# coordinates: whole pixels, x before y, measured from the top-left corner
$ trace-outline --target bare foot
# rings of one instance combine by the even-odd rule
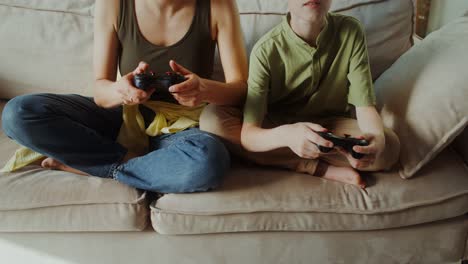
[[[328,165],[321,177],[327,179],[341,182],[349,184],[355,185],[363,189],[365,189],[366,186],[360,175],[357,171],[350,167],[341,167],[330,165]]]
[[[49,158],[45,158],[41,163],[41,167],[51,169],[65,171],[81,175],[88,176],[90,175],[88,174],[83,172],[65,165],[58,161],[52,158],[48,157]]]

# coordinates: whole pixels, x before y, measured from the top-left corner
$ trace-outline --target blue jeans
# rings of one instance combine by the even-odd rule
[[[98,107],[92,98],[76,95],[34,94],[16,97],[8,102],[2,114],[2,125],[5,133],[20,144],[46,156],[51,157],[68,166],[98,177],[111,178],[133,187],[145,190],[163,193],[176,193],[206,191],[219,186],[230,165],[230,158],[228,152],[220,140],[214,135],[201,131],[197,127],[173,134],[158,136],[149,138],[150,152],[143,156],[132,159],[124,163],[120,162],[128,151],[116,141],[122,122],[122,107],[111,109],[106,109]],[[140,107],[147,123],[155,114],[145,108]]]

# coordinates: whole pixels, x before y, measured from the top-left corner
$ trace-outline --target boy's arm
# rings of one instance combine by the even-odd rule
[[[247,150],[253,152],[264,152],[284,147],[288,147],[285,141],[280,139],[285,139],[286,131],[285,126],[280,126],[275,128],[269,129],[265,129],[257,125],[252,123],[248,123],[244,122],[242,127],[241,136],[241,142],[243,147]]]
[[[366,154],[377,154],[383,151],[385,147],[385,143],[384,128],[381,118],[374,106],[369,106],[367,107],[357,107],[356,110],[357,119],[360,130],[363,132],[363,136],[369,141],[370,139],[371,143],[368,147],[356,146],[353,148],[357,151]]]
[[[310,123],[300,123],[284,125],[269,129],[262,128],[262,124],[267,111],[269,89],[271,72],[267,57],[260,48],[255,48],[251,55],[249,71],[248,90],[247,96],[244,108],[244,119],[241,134],[241,141],[242,145],[246,150],[254,152],[264,152],[284,147],[288,147],[299,156],[305,158],[317,158],[319,154],[316,144],[331,147],[332,143],[322,138],[313,131],[325,131],[325,129],[319,125]]]
[[[358,124],[363,136],[370,144],[367,146],[356,146],[352,149],[360,153],[367,154],[364,158],[357,160],[347,153],[346,154],[352,166],[358,169],[366,167],[372,164],[378,155],[383,152],[385,145],[384,127],[381,119],[375,107],[376,102],[368,55],[366,39],[364,30],[360,22],[353,18],[350,22],[351,28],[354,32],[354,38],[352,42],[353,50],[350,60],[349,72],[347,76],[350,84],[348,98],[348,103],[355,105]]]
[[[317,159],[320,155],[317,145],[332,147],[333,144],[319,136],[315,131],[325,131],[327,130],[318,124],[308,123],[299,123],[284,125],[269,129],[264,129],[255,124],[244,122],[241,134],[241,139],[242,145],[246,150],[254,152],[264,152],[284,147],[288,147],[300,157],[310,159]]]
[[[365,154],[364,158],[358,159],[353,158],[351,154],[346,152],[342,150],[340,152],[345,155],[353,168],[360,169],[364,169],[372,165],[375,161],[385,149],[385,142],[384,127],[381,119],[377,111],[374,106],[367,106],[365,107],[356,107],[356,113],[357,117],[358,125],[360,129],[363,133],[362,137],[369,142],[369,146],[354,146],[353,150],[360,153]]]

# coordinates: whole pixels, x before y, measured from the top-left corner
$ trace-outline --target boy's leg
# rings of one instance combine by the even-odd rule
[[[218,187],[221,183],[224,176],[230,166],[230,159],[229,154],[222,142],[214,135],[201,131],[197,128],[192,128],[178,133],[159,136],[151,138],[151,152],[143,156],[131,159],[125,163],[118,166],[112,173],[114,179],[133,187],[150,191],[164,193],[180,193],[206,191]]]
[[[344,167],[331,165],[319,159],[305,159],[298,156],[288,148],[284,148],[266,152],[259,153],[249,152],[243,149],[241,145],[240,138],[242,123],[242,114],[240,110],[232,107],[218,106],[209,105],[204,111],[200,119],[200,123],[201,129],[217,135],[223,138],[231,152],[245,159],[250,160],[261,165],[266,165],[280,167],[292,170],[297,172],[309,174],[315,176],[322,177],[326,179],[356,185],[364,189],[365,185],[358,173],[354,169],[350,168],[348,162]],[[271,127],[271,124],[264,124],[264,127]]]
[[[122,115],[121,108],[111,109],[104,109],[97,106],[91,98],[78,95],[34,94],[19,96],[10,100],[5,107],[2,116],[2,123],[4,132],[18,143],[46,156],[51,157],[68,166],[91,175],[102,177],[108,177],[111,169],[126,154],[127,150],[115,141],[119,132],[122,121]]]
[[[219,136],[223,141],[230,152],[239,157],[256,163],[262,165],[281,167],[303,173],[314,174],[318,164],[318,160],[306,159],[301,158],[298,156],[288,148],[283,148],[266,152],[250,152],[245,150],[241,145],[240,136],[241,138],[242,120],[242,111],[235,107],[208,105],[203,112],[200,118],[200,129]],[[265,122],[264,127],[271,127],[271,123]]]
[[[246,159],[251,160],[262,165],[273,165],[286,168],[300,172],[308,173],[314,175],[319,163],[318,160],[313,160],[300,158],[290,150],[286,148],[263,153],[255,153],[249,152],[243,149],[240,142],[240,136],[242,125],[242,112],[238,108],[232,107],[208,105],[205,109],[200,119],[200,129],[217,135],[224,139],[224,141],[230,151],[235,154]],[[389,129],[385,128],[386,147],[383,154],[378,157],[372,166],[364,169],[364,171],[375,171],[389,169],[397,162],[399,154],[399,140],[395,133]],[[342,135],[347,134],[355,136],[361,135],[357,120],[349,118],[332,118],[328,119],[311,120],[311,122],[317,123],[327,128],[337,135]],[[321,155],[321,159],[334,166],[343,167],[350,167],[350,164],[344,156],[337,152]]]

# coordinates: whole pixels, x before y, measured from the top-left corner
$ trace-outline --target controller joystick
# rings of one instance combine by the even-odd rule
[[[140,89],[147,90],[151,88],[155,88],[157,92],[158,91],[164,91],[169,92],[168,90],[170,86],[183,82],[187,79],[183,76],[174,72],[168,72],[164,74],[160,74],[148,73],[138,74],[134,76],[134,83],[135,87]]]
[[[349,135],[345,135],[344,137],[337,136],[330,132],[315,132],[323,138],[333,143],[335,147],[341,147],[348,152],[351,153],[352,157],[356,159],[361,159],[364,155],[364,154],[354,151],[353,148],[355,145],[362,146],[368,146],[369,142],[367,140],[363,139],[354,138]],[[318,145],[319,150],[324,153],[330,152],[333,148]]]

